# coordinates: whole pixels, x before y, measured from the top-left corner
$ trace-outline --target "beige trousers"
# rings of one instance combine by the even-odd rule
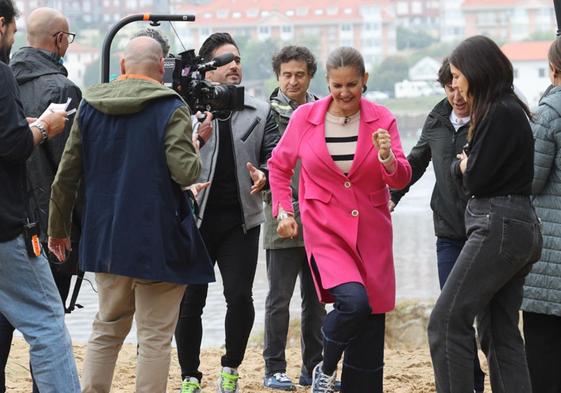
[[[116,361],[123,342],[130,330],[134,316],[136,321],[138,346],[137,351],[136,382],[136,393],[165,393],[170,364],[171,342],[178,318],[180,305],[186,286],[177,284],[142,280],[113,274],[95,273],[98,291],[99,310],[93,322],[92,333],[88,343],[82,378],[82,393],[110,393]]]

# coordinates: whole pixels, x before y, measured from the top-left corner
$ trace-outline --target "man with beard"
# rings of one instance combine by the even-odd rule
[[[0,312],[10,324],[21,332],[30,346],[30,359],[37,385],[42,393],[68,392],[75,393],[81,391],[69,335],[64,322],[64,311],[60,304],[60,297],[38,238],[39,232],[35,222],[30,219],[27,180],[26,162],[36,145],[43,143],[63,131],[67,119],[66,112],[52,112],[39,119],[26,119],[19,96],[19,91],[12,72],[7,65],[16,30],[17,11],[11,0],[0,0],[0,99],[0,183],[4,189],[0,196]],[[9,347],[0,346],[0,367],[3,371]],[[4,390],[4,381],[0,379],[0,390]],[[0,336],[6,333],[0,330]]]
[[[218,393],[238,393],[238,366],[242,363],[255,316],[252,295],[252,288],[257,265],[260,225],[264,220],[263,207],[261,192],[267,184],[266,163],[280,137],[274,115],[269,104],[245,94],[244,109],[240,111],[216,113],[214,120],[209,112],[205,121],[196,125],[203,167],[198,182],[211,185],[198,194],[202,222],[200,228],[203,239],[213,262],[217,262],[222,278],[227,306],[225,325],[225,353],[221,360],[222,369],[219,378]],[[206,300],[208,285],[191,285],[186,290],[175,335],[183,382],[182,393],[199,393],[202,374],[199,370],[202,333],[201,317]],[[218,84],[239,85],[242,80],[241,58],[237,45],[229,33],[215,33],[206,39],[199,51],[199,55],[207,61],[228,53],[234,54],[234,60],[206,74],[206,79]]]

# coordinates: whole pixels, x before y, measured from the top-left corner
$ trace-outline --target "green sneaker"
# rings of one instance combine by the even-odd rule
[[[181,393],[201,393],[201,387],[198,379],[193,377],[188,377],[183,380],[182,383],[181,389]]]
[[[223,367],[218,383],[218,388],[217,393],[239,393],[238,381],[239,377],[237,370],[227,367]]]

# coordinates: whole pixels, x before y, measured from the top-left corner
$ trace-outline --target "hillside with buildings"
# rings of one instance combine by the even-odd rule
[[[123,17],[134,13],[183,14],[195,14],[196,23],[174,23],[173,28],[164,22],[160,27],[169,38],[176,53],[188,48],[198,48],[208,35],[217,31],[228,31],[240,42],[247,53],[242,53],[249,88],[257,95],[266,96],[269,88],[274,82],[268,62],[271,53],[287,43],[309,46],[322,64],[331,50],[339,46],[353,46],[363,53],[369,70],[383,71],[378,68],[385,59],[403,58],[406,64],[402,72],[397,74],[383,93],[394,96],[397,88],[398,94],[420,96],[429,94],[435,85],[424,76],[416,76],[419,67],[434,71],[436,64],[462,39],[473,34],[485,34],[497,40],[514,63],[516,83],[532,103],[547,86],[546,43],[555,37],[556,25],[552,0],[345,0],[309,0],[305,2],[297,0],[124,0],[17,0],[17,4],[23,16],[36,7],[47,6],[63,10],[69,18],[72,30],[78,33],[76,41],[68,52],[66,62],[71,78],[82,87],[96,82],[101,45],[104,35],[112,25]],[[146,23],[136,23],[118,35],[112,49],[117,52],[131,31],[144,27]],[[24,18],[20,18],[19,29],[25,30]],[[321,90],[323,81],[314,83]],[[423,57],[425,64],[418,64]]]

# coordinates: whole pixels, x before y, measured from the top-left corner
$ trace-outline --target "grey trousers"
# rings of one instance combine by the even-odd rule
[[[285,351],[290,317],[289,308],[290,301],[293,294],[297,277],[300,276],[300,288],[302,300],[301,327],[301,337],[302,361],[301,376],[310,377],[313,369],[322,359],[322,343],[321,328],[326,314],[324,305],[319,302],[310,271],[304,247],[282,249],[266,250],[269,291],[266,301],[264,347],[263,355],[266,368],[265,375],[271,375],[277,372],[286,372]]]
[[[481,346],[488,359],[491,385],[493,393],[528,393],[532,392],[523,341],[518,326],[523,281],[532,263],[538,259],[541,252],[542,241],[539,222],[528,196],[506,196],[489,198],[471,198],[466,209],[466,226],[468,239],[437,301],[430,318],[428,329],[429,342],[435,375],[437,393],[473,393],[473,359],[474,355],[473,338],[473,323],[476,318]]]

